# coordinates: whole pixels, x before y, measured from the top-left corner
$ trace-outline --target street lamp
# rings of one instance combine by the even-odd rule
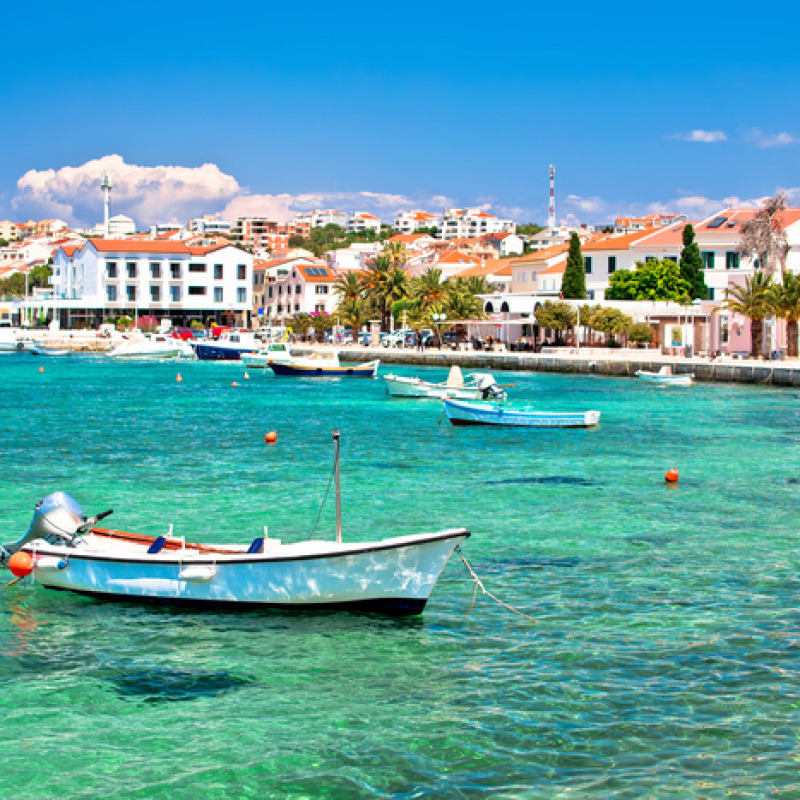
[[[446,314],[442,313],[434,313],[432,316],[433,321],[436,328],[439,347],[441,350],[442,344],[441,335],[439,327],[439,323],[443,323],[447,320]]]

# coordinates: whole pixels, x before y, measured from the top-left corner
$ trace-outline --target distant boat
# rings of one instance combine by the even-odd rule
[[[176,358],[182,356],[186,345],[180,340],[161,334],[147,334],[135,333],[128,336],[107,350],[105,355],[113,359],[130,359],[134,360],[143,359],[151,360]]]
[[[203,360],[240,360],[243,354],[258,352],[261,346],[261,341],[251,332],[241,330],[231,329],[222,332],[217,340],[198,340],[192,344],[198,359]]]
[[[270,361],[277,362],[289,362],[293,358],[291,350],[287,344],[275,342],[270,344],[256,352],[250,353],[243,353],[240,358],[247,368],[254,369],[267,369],[270,365]]]
[[[402,398],[411,398],[476,400],[492,398],[504,398],[505,394],[497,385],[493,376],[488,373],[477,372],[469,374],[464,378],[458,365],[453,365],[445,382],[430,382],[417,377],[408,377],[391,374],[383,376],[387,392],[391,397]]]
[[[375,377],[380,361],[376,360],[360,364],[340,364],[338,351],[318,351],[306,357],[294,357],[287,361],[274,361],[268,365],[276,376],[311,377]]]
[[[32,573],[36,583],[46,587],[104,599],[244,610],[263,607],[297,610],[358,609],[397,615],[421,614],[438,579],[455,549],[471,535],[465,528],[450,528],[428,533],[396,536],[363,542],[342,542],[340,509],[338,435],[336,431],[335,475],[336,479],[336,541],[309,540],[286,544],[262,534],[249,543],[236,545],[190,543],[168,534],[156,537],[97,527],[98,522],[113,512],[108,511],[87,519],[78,503],[63,491],[50,494],[37,504],[28,531],[15,542],[0,547],[0,555],[19,579]]]
[[[66,356],[71,355],[73,351],[66,349],[57,349],[38,345],[33,346],[30,351],[33,355],[48,356]]]
[[[690,373],[674,374],[670,366],[664,364],[658,372],[653,372],[640,370],[635,373],[642,381],[666,385],[689,385],[693,383],[694,376]]]
[[[452,425],[496,425],[541,428],[583,428],[597,425],[600,417],[600,412],[595,410],[579,412],[547,412],[538,410],[531,406],[519,406],[501,403],[481,401],[467,401],[444,399],[445,412]]]

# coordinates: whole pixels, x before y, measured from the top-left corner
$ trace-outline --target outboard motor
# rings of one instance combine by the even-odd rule
[[[505,392],[497,386],[495,379],[492,375],[487,374],[481,377],[477,384],[478,388],[482,393],[482,398],[486,400],[491,399],[501,400],[505,398]]]
[[[48,495],[36,505],[33,517],[28,530],[21,538],[14,542],[2,546],[2,557],[7,558],[30,541],[41,538],[54,537],[67,541],[71,541],[85,523],[86,519],[80,506],[72,497],[63,491],[59,491]]]

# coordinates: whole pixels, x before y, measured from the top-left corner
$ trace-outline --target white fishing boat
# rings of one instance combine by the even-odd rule
[[[478,400],[492,398],[501,399],[505,397],[505,392],[499,387],[491,374],[479,372],[471,373],[464,377],[458,365],[452,365],[446,381],[442,382],[430,382],[418,377],[409,377],[390,374],[383,376],[387,392],[391,397],[405,398]]]
[[[182,341],[163,334],[143,334],[139,332],[125,335],[123,339],[105,352],[107,356],[114,359],[148,359],[152,360],[178,358],[184,355],[187,345]]]
[[[280,342],[276,342],[270,344],[256,352],[248,353],[242,353],[240,358],[247,368],[252,369],[268,369],[271,361],[276,362],[288,363],[292,361],[293,357],[291,350],[287,344]]]
[[[643,381],[657,384],[675,386],[683,386],[693,384],[694,375],[690,373],[684,373],[676,374],[672,372],[672,367],[664,364],[658,372],[654,372],[642,370],[637,370],[636,375]]]
[[[34,355],[58,357],[71,355],[72,351],[68,349],[64,349],[54,348],[42,345],[36,345],[29,351]]]
[[[456,547],[471,535],[465,528],[450,528],[434,532],[346,543],[342,539],[338,451],[339,433],[334,432],[337,528],[335,541],[310,540],[287,545],[267,536],[267,530],[247,544],[236,545],[191,543],[170,534],[154,537],[100,527],[96,524],[113,512],[107,511],[87,520],[76,500],[61,491],[47,496],[37,505],[28,531],[17,541],[1,548],[0,555],[17,578],[30,578],[45,587],[105,599],[208,607],[308,609],[351,608],[401,615],[421,614],[438,578]]]
[[[230,329],[222,332],[217,340],[197,341],[193,345],[197,356],[200,360],[240,360],[242,355],[257,352],[261,349],[262,343],[260,338],[256,338],[255,333],[241,329]]]
[[[375,377],[381,360],[375,360],[363,363],[341,363],[337,349],[329,351],[317,351],[308,356],[293,357],[287,360],[277,361],[273,360],[267,364],[276,376],[307,377]]]
[[[600,412],[595,410],[571,412],[556,412],[542,411],[531,406],[482,401],[465,401],[444,399],[445,412],[452,425],[497,425],[540,428],[584,428],[598,425]]]

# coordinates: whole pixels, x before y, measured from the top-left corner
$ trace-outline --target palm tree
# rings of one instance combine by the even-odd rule
[[[407,263],[408,255],[405,244],[398,241],[385,243],[383,250],[383,255],[388,258],[393,267],[403,267]]]
[[[441,305],[444,300],[446,292],[446,286],[442,279],[442,270],[437,268],[428,268],[417,280],[414,287],[415,298],[419,300],[421,307],[428,308]]]
[[[772,282],[771,278],[762,271],[754,271],[753,277],[745,277],[745,284],[729,286],[725,291],[726,296],[723,306],[737,313],[742,314],[751,320],[751,357],[756,358],[760,350],[764,320],[772,311],[770,299]]]
[[[332,291],[338,295],[341,301],[355,300],[361,298],[363,294],[363,289],[360,274],[353,271],[348,271],[338,277]]]
[[[367,301],[360,297],[341,301],[336,310],[336,314],[342,319],[344,323],[350,325],[353,330],[354,341],[357,336],[357,332],[373,317],[374,310]]]
[[[363,288],[365,299],[381,311],[382,330],[388,330],[392,303],[407,296],[408,292],[408,276],[403,268],[392,266],[390,259],[386,256],[381,255],[371,260],[361,278],[361,284]]]
[[[770,295],[770,302],[775,315],[787,320],[787,347],[789,357],[798,357],[798,320],[800,320],[800,276],[787,271],[783,275],[782,283],[774,283],[771,288]]]

